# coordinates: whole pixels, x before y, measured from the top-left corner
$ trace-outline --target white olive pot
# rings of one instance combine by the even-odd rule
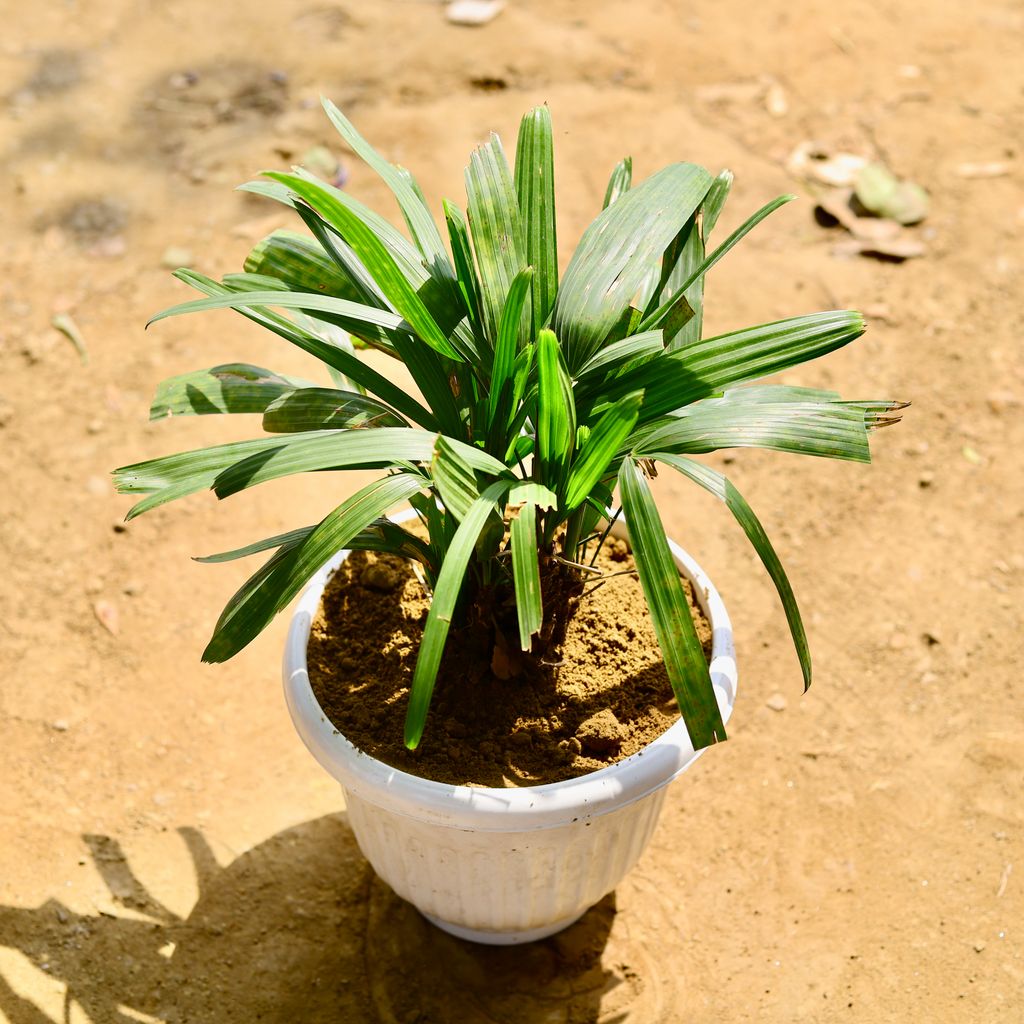
[[[654,831],[669,783],[699,758],[680,720],[639,752],[613,765],[572,780],[524,788],[490,788],[452,785],[419,778],[388,765],[357,749],[331,723],[313,695],[307,668],[307,641],[326,581],[349,552],[342,551],[316,575],[301,598],[289,627],[283,666],[286,701],[299,735],[317,760],[344,788],[350,824],[361,850],[379,876],[437,926],[461,938],[489,944],[515,944],[543,938],[567,927],[616,886],[643,853]],[[695,561],[675,543],[670,546],[681,573],[690,580],[713,629],[711,676],[724,722],[731,715],[737,683],[732,627],[720,596]],[[616,523],[615,534],[625,536],[624,527]]]

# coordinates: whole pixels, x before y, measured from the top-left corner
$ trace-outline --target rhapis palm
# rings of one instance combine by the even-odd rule
[[[350,195],[297,168],[242,187],[294,209],[307,233],[275,232],[255,247],[241,272],[218,282],[187,269],[175,275],[208,297],[168,309],[154,318],[224,307],[234,308],[327,365],[330,387],[242,363],[171,377],[158,389],[151,416],[259,412],[267,436],[151,460],[115,471],[120,491],[145,495],[128,516],[209,487],[221,498],[271,479],[309,471],[377,469],[382,473],[318,522],[205,560],[223,561],[272,550],[272,556],[229,601],[203,657],[225,661],[251,641],[336,551],[346,548],[396,553],[416,561],[433,594],[407,707],[406,743],[419,744],[448,632],[454,624],[473,622],[516,636],[523,652],[542,653],[553,621],[580,597],[585,571],[610,518],[624,513],[636,566],[683,718],[696,748],[726,738],[706,666],[646,476],[656,463],[671,467],[724,502],[754,545],[782,599],[807,686],[811,679],[810,655],[793,592],[775,552],[749,506],[723,474],[689,457],[723,448],[752,447],[867,462],[869,431],[895,421],[899,402],[841,400],[833,392],[752,382],[839,348],[864,332],[863,318],[850,310],[814,313],[705,338],[702,331],[704,277],[736,243],[791,196],[772,200],[715,247],[708,247],[733,179],[688,163],[673,163],[633,188],[628,158],[613,170],[601,212],[585,232],[561,278],[557,264],[551,121],[546,106],[531,110],[521,123],[513,170],[496,135],[473,153],[466,173],[467,213],[445,201],[446,244],[410,172],[383,159],[331,103],[324,108],[345,142],[382,177],[399,202],[409,237]],[[358,356],[361,346],[384,352],[405,364],[419,391],[411,395]],[[420,536],[388,521],[388,512],[410,502],[424,525]]]

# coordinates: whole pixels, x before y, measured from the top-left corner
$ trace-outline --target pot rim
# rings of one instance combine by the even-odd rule
[[[306,651],[309,632],[328,578],[350,552],[343,549],[317,572],[305,589],[292,617],[285,642],[283,670],[286,703],[300,737],[321,766],[359,798],[399,814],[459,829],[505,831],[555,827],[603,813],[639,800],[667,784],[696,761],[703,751],[695,751],[681,718],[639,752],[608,766],[572,779],[527,787],[498,788],[457,785],[421,778],[389,765],[358,749],[334,726],[316,700],[309,680]],[[693,583],[696,596],[712,626],[711,679],[724,723],[729,720],[735,699],[737,672],[731,622],[719,593],[695,560],[670,539],[672,553],[682,573]],[[410,508],[392,517],[397,524],[416,516]],[[622,519],[613,526],[612,535],[627,536]]]

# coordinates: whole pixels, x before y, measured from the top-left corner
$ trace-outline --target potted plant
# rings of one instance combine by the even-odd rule
[[[702,332],[703,282],[707,271],[790,195],[769,202],[714,248],[707,245],[732,184],[730,175],[676,162],[633,187],[629,158],[615,167],[600,212],[560,276],[557,261],[551,123],[547,107],[534,108],[522,120],[513,170],[496,135],[473,152],[466,176],[469,215],[445,201],[446,245],[411,174],[383,159],[331,103],[324,109],[346,143],[382,177],[399,202],[409,238],[350,195],[297,168],[242,187],[293,208],[309,233],[275,232],[255,246],[242,272],[218,282],[186,269],[175,275],[207,296],[172,308],[153,318],[230,306],[326,364],[332,386],[321,386],[242,363],[172,377],[159,387],[151,416],[259,413],[268,436],[160,458],[115,471],[119,491],[144,495],[128,518],[207,487],[221,497],[293,473],[371,468],[380,474],[318,522],[205,560],[222,561],[273,550],[273,555],[228,602],[202,658],[222,662],[245,646],[310,583],[291,624],[285,659],[286,699],[303,740],[346,789],[350,821],[364,853],[382,877],[432,919],[455,934],[487,942],[523,942],[563,928],[616,884],[642,851],[655,825],[667,783],[724,734],[737,683],[731,628],[719,595],[693,560],[667,538],[647,481],[660,463],[723,500],[757,551],[780,594],[807,687],[812,668],[800,616],[783,568],[753,512],[726,477],[690,456],[746,446],[868,462],[868,433],[897,419],[894,401],[844,402],[833,392],[753,382],[843,346],[863,333],[863,318],[850,310],[816,313],[705,338]],[[428,715],[439,672],[458,677],[462,661],[490,651],[488,691],[495,707],[515,702],[531,672],[553,687],[568,623],[589,600],[596,553],[617,535],[623,570],[646,600],[659,670],[678,702],[679,720],[639,750],[591,773],[530,787],[481,787],[419,777],[415,757],[436,723]],[[360,749],[331,721],[311,687],[306,645],[325,585],[352,550],[410,561],[428,610],[408,626],[418,641],[386,724],[404,715],[402,767]],[[359,356],[359,348],[373,348],[403,363],[419,392],[414,395]],[[687,584],[711,626],[711,650],[703,649],[687,601]]]

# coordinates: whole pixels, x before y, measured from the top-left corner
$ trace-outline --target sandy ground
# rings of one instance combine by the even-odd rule
[[[7,0],[1,44],[0,435],[3,581],[0,585],[0,1019],[16,1024],[68,1021],[688,1022],[988,1022],[1024,1020],[1024,734],[1020,714],[1024,364],[1021,354],[1023,12],[1016,2],[791,3],[517,0],[486,29],[448,27],[434,2],[256,4],[103,0],[16,5]],[[711,330],[832,306],[867,308],[872,329],[858,344],[786,378],[862,397],[894,395],[915,401],[902,427],[878,434],[872,468],[741,452],[728,468],[775,538],[807,615],[818,678],[805,698],[776,597],[735,525],[715,502],[664,476],[657,483],[672,531],[712,573],[737,623],[742,690],[727,742],[672,788],[655,843],[620,889],[561,939],[514,951],[483,951],[439,936],[373,878],[348,829],[338,790],[302,749],[283,711],[277,670],[284,620],[226,667],[198,663],[213,620],[246,568],[198,566],[188,558],[319,519],[343,494],[337,481],[302,477],[231,498],[229,509],[202,495],[121,527],[129,501],[111,493],[107,472],[120,463],[254,432],[241,421],[146,424],[147,401],[162,376],[239,359],[306,374],[306,359],[229,312],[141,329],[148,314],[187,296],[161,263],[174,246],[212,275],[238,268],[251,242],[281,221],[231,186],[332,140],[315,100],[320,91],[334,97],[388,155],[413,167],[435,209],[445,193],[461,200],[461,171],[472,144],[496,127],[511,148],[520,112],[548,100],[556,117],[560,236],[566,252],[599,205],[609,167],[630,151],[640,177],[675,158],[733,168],[737,181],[725,226],[794,184],[783,163],[803,139],[875,152],[933,193],[926,257],[900,265],[834,256],[835,235],[813,224],[809,202],[786,207],[714,272],[708,295]],[[352,192],[391,211],[380,183],[344,154]],[[63,311],[81,327],[89,363],[49,323]],[[962,162],[1003,162],[1001,177],[962,178]]]

